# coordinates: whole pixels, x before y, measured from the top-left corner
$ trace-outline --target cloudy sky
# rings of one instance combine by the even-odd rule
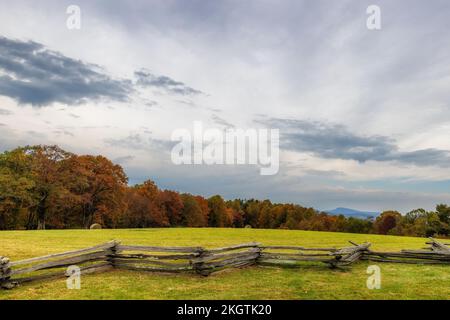
[[[1,151],[28,144],[57,144],[69,151],[86,154],[104,154],[124,167],[132,184],[151,178],[161,187],[208,196],[218,193],[228,198],[269,198],[274,201],[293,202],[323,210],[341,206],[365,210],[395,209],[405,211],[419,207],[430,209],[440,202],[450,202],[450,64],[450,4],[449,0],[330,1],[313,0],[271,1],[264,0],[234,1],[185,0],[143,1],[0,1],[0,147]],[[261,176],[256,166],[175,166],[170,160],[171,134],[177,128],[191,129],[197,119],[212,128],[279,128],[281,136],[280,172],[273,176]],[[381,8],[381,30],[368,30],[366,8],[374,3]],[[74,4],[81,8],[81,30],[67,29],[67,7]]]

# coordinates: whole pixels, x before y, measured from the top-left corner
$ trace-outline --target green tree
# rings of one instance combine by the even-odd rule
[[[227,223],[227,217],[226,206],[225,202],[221,196],[220,195],[216,195],[211,197],[208,199],[208,206],[210,210],[209,215],[209,226],[214,227],[225,227]]]
[[[202,227],[207,226],[207,222],[200,206],[198,201],[190,194],[181,194],[181,198],[183,202],[182,218],[182,222],[184,226],[191,227]]]
[[[49,209],[54,201],[59,197],[59,194],[64,193],[66,187],[62,178],[64,167],[63,162],[74,155],[63,150],[57,146],[28,146],[23,149],[25,154],[30,155],[32,160],[31,165],[32,178],[35,184],[34,192],[37,198],[36,215],[36,225],[37,229],[46,229],[46,220],[50,211]]]
[[[440,204],[436,206],[436,211],[441,222],[441,227],[439,233],[443,235],[448,236],[450,233],[450,207],[444,204]]]

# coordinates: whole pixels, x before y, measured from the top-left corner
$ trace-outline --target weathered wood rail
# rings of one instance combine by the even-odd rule
[[[43,256],[18,261],[10,262],[8,258],[3,257],[0,269],[0,286],[3,288],[11,288],[21,283],[45,279],[59,278],[69,276],[66,272],[67,266],[76,265],[79,267],[82,274],[108,270],[112,267],[110,260],[114,252],[114,248],[118,245],[118,241],[111,241],[106,243],[88,248]]]
[[[428,247],[422,250],[403,250],[399,252],[379,252],[370,250],[370,243],[357,244],[350,241],[352,246],[341,248],[309,248],[298,246],[265,246],[255,242],[220,248],[208,249],[201,247],[164,247],[133,245],[123,245],[114,240],[92,247],[17,261],[11,261],[6,257],[0,257],[0,288],[10,289],[21,283],[44,279],[68,277],[66,267],[74,265],[78,266],[82,274],[105,271],[115,268],[137,271],[143,271],[172,273],[189,272],[207,276],[211,273],[232,267],[237,268],[253,265],[288,267],[301,267],[300,262],[318,262],[326,264],[332,268],[339,268],[348,266],[360,260],[367,260],[379,262],[429,264],[450,264],[450,247],[431,238]]]
[[[235,246],[208,250],[201,247],[156,247],[138,246],[118,245],[117,252],[112,259],[112,266],[124,269],[142,271],[173,272],[193,272],[204,275],[208,275],[213,272],[229,267],[241,267],[246,265],[255,264],[256,260],[259,256],[260,249],[258,243],[249,243]],[[139,252],[141,251],[147,252],[144,254]]]
[[[441,264],[445,263],[450,264],[450,247],[446,244],[441,243],[430,237],[430,242],[426,242],[431,246],[420,250],[403,250],[400,252],[379,252],[367,250],[360,259],[367,260],[378,262],[403,263],[416,264]]]
[[[353,246],[339,249],[337,248],[309,248],[293,246],[261,246],[262,252],[260,258],[258,259],[258,263],[263,265],[272,266],[299,267],[298,262],[302,261],[313,262],[322,262],[327,264],[333,268],[347,266],[358,260],[368,249],[371,243],[366,243],[359,245],[351,242]]]

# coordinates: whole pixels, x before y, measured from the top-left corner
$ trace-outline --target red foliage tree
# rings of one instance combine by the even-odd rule
[[[183,202],[181,197],[179,193],[172,191],[168,190],[164,190],[159,193],[160,202],[164,210],[169,222],[170,226],[177,226],[181,225],[182,219]]]
[[[377,218],[374,225],[375,229],[378,234],[383,234],[385,235],[389,233],[389,231],[395,228],[402,217],[400,213],[396,211],[385,211],[379,216]]]

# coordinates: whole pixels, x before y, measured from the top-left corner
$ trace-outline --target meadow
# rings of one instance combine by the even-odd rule
[[[66,288],[65,280],[49,280],[26,284],[12,290],[0,290],[0,300],[7,299],[450,299],[450,267],[446,265],[409,265],[385,263],[379,263],[382,279],[381,289],[369,290],[366,285],[368,275],[366,271],[371,262],[358,262],[345,271],[329,269],[326,265],[318,263],[306,263],[297,269],[286,269],[257,266],[240,269],[231,269],[206,277],[189,274],[164,274],[113,270],[105,273],[82,275],[81,290],[70,290]],[[341,247],[349,245],[349,240],[359,243],[371,241],[373,250],[396,251],[403,249],[419,249],[424,247],[426,239],[422,238],[290,230],[190,228],[146,229],[7,231],[0,231],[0,256],[8,256],[12,261],[91,246],[114,239],[120,240],[124,244],[137,244],[161,246],[194,246],[217,247],[255,241],[269,245],[298,245],[308,247]]]

